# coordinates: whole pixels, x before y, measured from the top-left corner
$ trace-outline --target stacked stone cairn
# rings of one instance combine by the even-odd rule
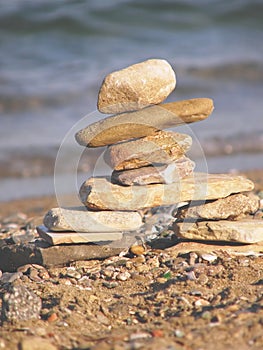
[[[185,154],[191,148],[192,138],[188,135],[164,130],[184,124],[205,120],[213,111],[213,100],[206,98],[199,98],[169,103],[162,103],[174,89],[176,85],[175,73],[167,61],[159,59],[151,59],[112,73],[105,78],[100,89],[98,99],[98,110],[103,113],[114,115],[94,123],[76,133],[76,139],[79,144],[86,147],[100,147],[107,146],[104,156],[105,161],[113,170],[111,177],[91,177],[80,187],[80,198],[84,206],[72,208],[54,208],[47,213],[44,219],[44,226],[38,228],[40,236],[52,244],[107,241],[121,240],[123,232],[140,230],[144,222],[144,214],[151,208],[162,206],[171,206],[178,205],[179,209],[176,213],[172,228],[177,236],[185,239],[253,243],[263,240],[263,220],[250,219],[259,208],[260,202],[257,196],[250,193],[255,185],[245,177],[226,174],[216,174],[194,173],[194,164]],[[179,206],[183,201],[186,206]]]

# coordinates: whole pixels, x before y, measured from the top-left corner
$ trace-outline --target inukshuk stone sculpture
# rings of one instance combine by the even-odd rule
[[[194,173],[194,164],[186,155],[192,144],[191,136],[166,130],[173,127],[206,119],[213,111],[213,100],[206,98],[200,98],[168,103],[162,103],[175,88],[176,78],[173,69],[166,60],[152,59],[109,74],[103,81],[98,98],[98,110],[103,113],[114,113],[114,115],[87,126],[76,134],[76,139],[79,144],[86,147],[98,147],[107,146],[104,156],[105,161],[113,170],[111,177],[91,177],[84,182],[80,189],[80,197],[83,207],[69,208],[55,208],[49,211],[44,219],[44,227],[39,228],[40,235],[52,244],[93,241],[93,242],[119,240],[122,236],[122,232],[138,230],[143,224],[142,209],[172,205],[184,202],[189,203],[177,212],[173,229],[177,236],[187,239],[198,239],[252,243],[263,240],[263,220],[244,220],[244,216],[254,214],[259,208],[259,197],[245,194],[254,189],[254,184],[244,177],[226,174],[214,174]]]

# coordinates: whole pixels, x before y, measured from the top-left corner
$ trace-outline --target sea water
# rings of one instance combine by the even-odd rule
[[[263,23],[262,19],[263,1],[249,0],[185,0],[180,1],[164,0],[86,0],[0,0],[0,166],[8,166],[14,154],[39,153],[39,157],[45,152],[49,154],[51,149],[58,148],[68,131],[85,116],[87,123],[93,123],[99,87],[105,75],[113,71],[150,58],[163,58],[169,61],[177,74],[177,86],[166,102],[199,97],[208,97],[214,99],[215,111],[206,121],[189,125],[195,140],[201,144],[209,172],[223,172],[235,169],[240,170],[262,168],[263,164]],[[17,177],[0,178],[0,200],[31,195],[53,193],[52,173],[48,180],[42,176],[30,180]],[[200,154],[194,146],[191,155],[200,163]],[[17,193],[16,188],[24,189]],[[105,117],[102,113],[97,119]]]

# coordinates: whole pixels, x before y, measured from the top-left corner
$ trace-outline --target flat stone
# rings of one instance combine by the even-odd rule
[[[157,183],[162,184],[168,184],[179,181],[181,179],[193,173],[194,163],[188,157],[183,157],[168,165],[160,166],[149,166],[136,169],[121,171],[114,171],[112,174],[112,182],[120,184],[129,186],[134,185],[145,185]]]
[[[212,112],[214,108],[212,100],[207,98],[197,98],[153,106],[138,111],[114,115],[94,123],[76,133],[75,138],[80,145],[92,147],[97,147],[109,145],[125,140],[142,137],[154,134],[156,131],[181,125],[188,123],[192,123],[206,119]]]
[[[50,231],[74,231],[79,232],[94,233],[136,230],[142,226],[142,218],[140,214],[136,212],[127,212],[123,211],[119,212],[105,211],[96,212],[88,211],[86,207],[74,207],[72,208],[54,208],[49,211],[44,218],[44,224]]]
[[[82,203],[91,209],[102,210],[137,210],[151,207],[172,205],[177,203],[195,200],[209,200],[227,197],[231,194],[253,190],[254,186],[253,182],[241,176],[237,176],[226,174],[213,174],[197,173],[171,184],[155,184],[143,186],[122,186],[110,183],[106,178],[91,178],[82,184],[80,191],[80,196]]]
[[[132,65],[124,69],[113,72],[105,77],[99,92],[97,105],[100,112],[105,113],[119,113],[129,111],[138,110],[154,104],[158,104],[165,100],[175,88],[176,84],[176,79],[175,74],[171,66],[166,60],[158,59],[152,59]]]
[[[39,236],[52,245],[65,244],[86,243],[97,242],[95,243],[101,242],[105,242],[119,240],[121,239],[123,235],[122,232],[103,232],[99,233],[99,232],[94,233],[90,232],[86,233],[87,232],[74,232],[70,231],[66,232],[52,232],[48,230],[45,226],[38,226],[37,229]]]
[[[50,246],[50,244],[41,240],[39,240],[33,243],[23,244],[18,245],[12,244],[5,245],[0,247],[0,269],[3,271],[14,272],[21,266],[28,264],[38,264],[46,267],[61,266],[65,266],[72,262],[82,260],[105,259],[117,255],[123,251],[123,246],[113,247],[109,245],[97,245],[92,243],[80,244],[73,244]]]
[[[182,238],[196,240],[219,241],[237,242],[244,243],[255,243],[263,241],[263,220],[252,220],[230,221],[226,220],[212,221],[185,222],[181,223],[173,223],[173,229],[176,235]]]
[[[259,208],[259,204],[260,202],[259,197],[253,194],[245,194],[239,193],[211,202],[199,205],[196,203],[192,203],[191,207],[181,208],[176,215],[179,220],[184,219],[201,220],[199,219],[210,220],[214,220],[227,219],[234,220],[239,219],[249,214],[254,214]]]
[[[171,132],[159,131],[151,135],[138,139],[120,143],[108,147],[104,155],[105,162],[116,170],[123,170],[140,168],[149,165],[164,164],[168,164],[180,158],[188,151],[192,144],[192,140],[191,136],[179,133]]]

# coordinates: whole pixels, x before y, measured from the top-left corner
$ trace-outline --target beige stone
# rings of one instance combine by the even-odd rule
[[[237,244],[233,242],[229,242],[213,241],[213,243],[204,241],[200,242],[192,241],[188,241],[186,242],[181,242],[175,245],[166,248],[166,251],[170,253],[174,257],[175,257],[181,254],[185,254],[191,252],[196,252],[200,256],[201,254],[208,253],[218,254],[220,256],[224,255],[231,256],[257,256],[262,254],[263,250],[263,246],[262,242],[251,244]]]
[[[222,198],[228,196],[232,193],[250,191],[254,188],[254,184],[249,180],[241,176],[237,176],[226,174],[210,174],[198,173],[171,184],[155,184],[143,186],[122,186],[110,183],[110,181],[104,178],[91,178],[82,184],[80,191],[80,197],[83,204],[92,209],[103,210],[135,210],[152,207],[170,205],[182,202],[196,200],[206,200]]]
[[[136,212],[127,212],[123,211],[119,212],[105,211],[98,212],[88,211],[86,207],[75,207],[73,208],[54,208],[49,211],[44,218],[44,225],[49,229],[53,231],[65,231],[88,232],[93,232],[91,233],[100,232],[125,231],[135,230],[142,226],[142,219],[140,214]]]
[[[153,104],[158,104],[165,100],[171,92],[175,89],[176,83],[175,73],[170,65],[167,61],[159,59],[152,59],[135,64],[126,68],[112,73],[106,76],[99,91],[98,100],[98,110],[103,113],[119,113],[129,111],[138,110]]]
[[[198,220],[202,219],[207,220],[212,220],[227,219],[234,220],[239,219],[244,216],[248,214],[254,214],[259,208],[259,197],[255,195],[251,194],[243,194],[239,193],[211,202],[199,205],[195,205],[190,207],[180,209],[176,216],[179,219],[186,219]]]
[[[159,131],[151,135],[138,139],[119,143],[115,145],[109,146],[104,155],[105,160],[114,170],[123,170],[140,168],[147,165],[168,164],[182,157],[192,145],[192,138],[188,135],[172,132]]]
[[[196,99],[186,100],[153,106],[138,111],[114,115],[94,123],[76,133],[75,137],[78,143],[85,146],[94,147],[104,146],[116,143],[125,140],[142,137],[154,134],[156,131],[181,125],[187,123],[192,123],[206,119],[212,112],[214,107],[212,99],[204,98],[198,98]]]
[[[135,185],[145,185],[157,183],[165,184],[169,184],[177,181],[193,173],[194,163],[188,157],[183,157],[168,165],[160,166],[152,166],[142,167],[142,168],[123,171],[114,171],[112,174],[112,182],[117,183],[128,186]]]
[[[263,241],[263,220],[252,220],[232,221],[225,220],[213,221],[198,221],[194,223],[192,222],[174,223],[173,228],[176,235],[181,238],[197,240],[218,241],[238,242],[243,243],[254,243]]]
[[[88,243],[94,242],[98,243],[99,242],[104,242],[120,240],[123,236],[123,232],[74,232],[70,231],[62,232],[54,232],[50,230],[44,226],[38,226],[38,230],[39,236],[47,242],[52,245],[65,244]]]

